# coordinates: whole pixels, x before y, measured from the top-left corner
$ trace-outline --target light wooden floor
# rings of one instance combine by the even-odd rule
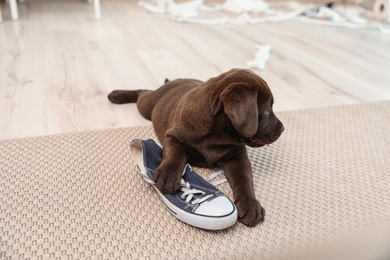
[[[298,22],[289,22],[239,26],[210,26],[176,23],[164,16],[151,14],[137,7],[137,1],[112,0],[102,1],[102,21],[94,20],[93,7],[84,1],[74,0],[27,0],[25,4],[19,4],[20,21],[10,21],[8,7],[1,1],[4,21],[0,25],[0,139],[60,133],[67,132],[151,124],[139,115],[134,105],[114,105],[109,103],[106,97],[111,90],[118,88],[157,88],[167,78],[189,77],[205,80],[234,67],[246,67],[246,62],[253,58],[256,44],[272,44],[271,56],[265,71],[257,71],[270,85],[275,97],[275,110],[279,111],[329,106],[390,99],[390,36],[371,29],[355,30],[306,24]]]

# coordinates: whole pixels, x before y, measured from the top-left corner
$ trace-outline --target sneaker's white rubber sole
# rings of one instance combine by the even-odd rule
[[[237,219],[237,209],[233,203],[233,209],[231,213],[224,216],[218,216],[214,217],[202,215],[194,213],[190,213],[178,207],[165,197],[165,195],[158,190],[153,183],[149,178],[146,173],[144,167],[143,169],[139,169],[138,173],[156,190],[160,198],[169,210],[169,212],[173,215],[178,219],[190,225],[200,228],[210,230],[221,230],[230,227],[236,223]]]

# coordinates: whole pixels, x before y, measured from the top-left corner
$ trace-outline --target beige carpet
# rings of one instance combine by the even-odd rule
[[[253,164],[255,186],[257,194],[266,210],[266,221],[253,229],[238,223],[225,231],[213,232],[196,229],[177,220],[167,211],[153,189],[138,176],[130,154],[129,143],[134,138],[155,138],[152,128],[144,127],[73,133],[42,137],[0,141],[0,259],[80,259],[84,258],[99,259],[127,258],[136,259],[287,259],[306,253],[310,259],[328,258],[337,259],[333,254],[350,253],[353,259],[382,259],[389,250],[388,230],[390,214],[390,101],[365,104],[278,113],[287,129],[279,141],[269,147],[248,150]],[[231,197],[230,187],[225,183],[219,187]],[[202,174],[210,173],[203,170]]]

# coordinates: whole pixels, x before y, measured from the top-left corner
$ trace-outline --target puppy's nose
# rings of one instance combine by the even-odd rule
[[[281,124],[281,126],[279,130],[281,134],[285,129],[285,128],[283,124]]]

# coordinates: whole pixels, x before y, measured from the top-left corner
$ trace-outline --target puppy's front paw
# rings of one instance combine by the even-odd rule
[[[155,171],[153,175],[153,181],[154,181],[157,188],[163,193],[172,193],[176,191],[180,188],[181,174],[181,172],[176,171],[167,167],[163,167],[160,165]]]
[[[235,203],[238,210],[238,217],[241,222],[246,225],[249,226],[253,227],[264,220],[265,215],[265,211],[260,204],[256,199],[251,199],[243,198],[242,199],[238,199]]]

